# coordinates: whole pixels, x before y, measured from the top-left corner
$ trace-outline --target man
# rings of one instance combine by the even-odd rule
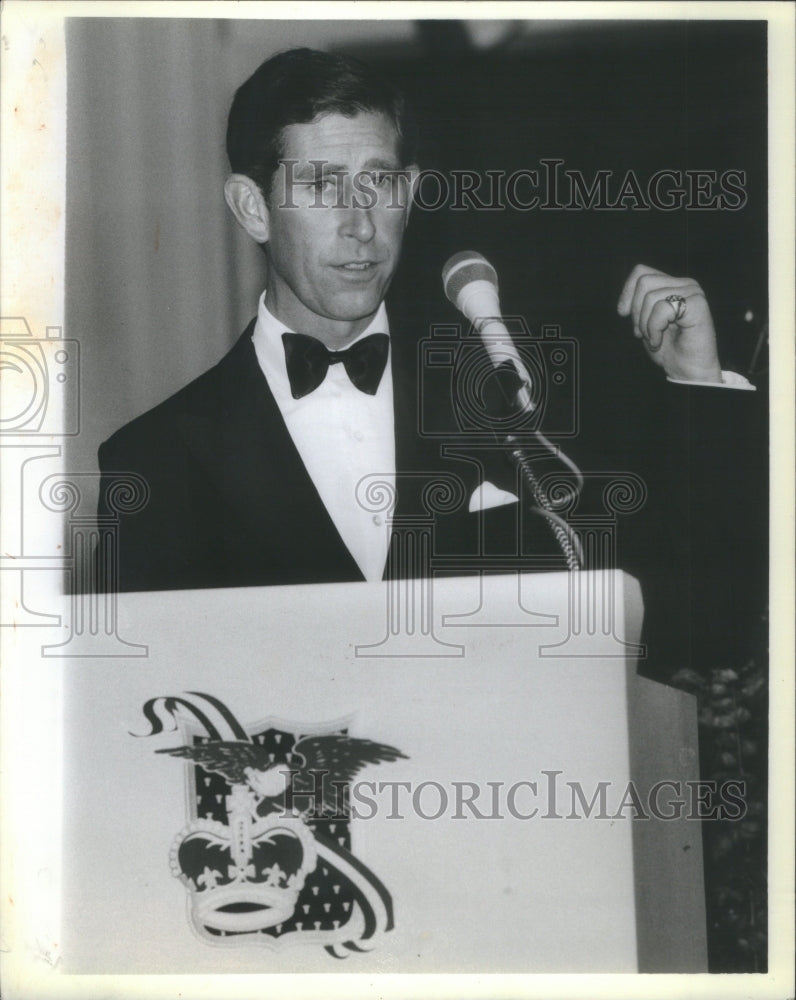
[[[170,399],[115,433],[99,450],[104,479],[99,515],[108,513],[107,497],[118,475],[135,472],[148,483],[148,506],[119,520],[119,586],[123,589],[161,589],[383,579],[390,549],[390,512],[373,509],[362,496],[370,475],[397,491],[396,516],[416,509],[424,478],[443,467],[439,444],[418,432],[417,338],[428,329],[394,329],[383,304],[399,261],[416,177],[411,124],[402,96],[359,61],[307,50],[293,50],[268,59],[237,92],[229,117],[227,147],[233,173],[225,185],[225,198],[238,223],[263,247],[267,264],[265,289],[255,318],[223,361]],[[737,397],[746,380],[721,371],[709,307],[698,284],[638,265],[627,279],[617,305],[653,360],[673,382],[699,384],[695,392]],[[440,552],[472,551],[481,508],[513,511],[505,523],[516,529],[516,481],[509,465],[492,459],[448,464],[465,495],[455,511],[438,519],[437,538]],[[731,402],[679,403],[680,409],[720,408],[722,421]],[[539,537],[549,544],[554,536],[542,522]]]

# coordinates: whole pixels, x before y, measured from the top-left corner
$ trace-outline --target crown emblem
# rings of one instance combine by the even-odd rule
[[[257,799],[250,791],[237,784],[226,801],[228,824],[202,819],[193,821],[175,838],[170,857],[171,870],[191,892],[194,919],[202,925],[219,931],[250,932],[280,925],[293,914],[308,873],[314,870],[317,860],[314,838],[300,817],[268,817],[254,821]]]
[[[348,782],[365,766],[406,757],[395,747],[349,736],[345,729],[294,732],[262,723],[245,730],[220,700],[194,691],[189,696],[153,698],[142,708],[151,725],[150,737],[166,731],[160,714],[170,716],[183,735],[183,745],[155,750],[190,762],[189,787],[193,785],[189,821],[172,843],[169,868],[190,893],[191,922],[202,938],[228,943],[256,939],[272,946],[296,934],[322,943],[329,954],[339,959],[371,947],[379,935],[393,927],[392,899],[382,883],[351,852]]]

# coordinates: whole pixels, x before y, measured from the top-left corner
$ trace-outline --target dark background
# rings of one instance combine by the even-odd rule
[[[644,448],[646,403],[661,378],[632,336],[630,322],[616,316],[616,299],[632,267],[639,262],[671,274],[696,278],[705,290],[717,328],[723,367],[747,373],[767,311],[766,24],[761,22],[706,22],[590,24],[540,44],[523,37],[486,53],[474,50],[458,24],[426,22],[423,32],[434,57],[386,59],[385,68],[411,96],[419,116],[422,168],[514,171],[521,168],[540,169],[539,159],[556,157],[590,181],[599,169],[613,171],[608,190],[615,195],[626,172],[632,169],[642,185],[658,170],[740,170],[746,173],[747,203],[739,210],[647,210],[415,211],[409,228],[402,267],[393,289],[394,297],[439,300],[441,266],[452,252],[477,249],[493,262],[499,274],[503,313],[523,315],[534,331],[545,324],[560,324],[563,336],[577,339],[581,358],[580,414],[592,457],[601,433],[627,435],[628,454]],[[616,458],[618,441],[613,440],[605,455]],[[434,316],[445,317],[443,307],[435,307]]]

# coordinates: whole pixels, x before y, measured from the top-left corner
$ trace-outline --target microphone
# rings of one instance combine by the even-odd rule
[[[497,273],[492,265],[480,254],[474,251],[465,251],[453,255],[443,267],[442,277],[445,294],[454,306],[460,310],[479,334],[492,364],[500,376],[511,370],[511,386],[505,379],[499,379],[500,388],[513,413],[529,414],[535,411],[538,404],[533,397],[533,382],[502,319],[499,301]],[[583,562],[583,552],[579,539],[568,523],[559,516],[543,485],[537,478],[531,466],[531,459],[514,434],[507,434],[503,441],[515,466],[530,489],[535,505],[530,509],[546,519],[563,552],[570,570],[578,570]],[[539,442],[574,472],[577,484],[574,495],[579,493],[583,485],[583,476],[573,462],[549,442],[538,429],[533,432]]]
[[[533,382],[502,319],[498,293],[498,282],[496,270],[480,253],[473,251],[465,251],[452,255],[442,269],[443,286],[447,298],[468,319],[480,336],[491,362],[496,369],[504,370],[508,364],[520,381],[519,389],[511,388],[509,402],[516,411],[531,413],[537,408],[533,398]]]

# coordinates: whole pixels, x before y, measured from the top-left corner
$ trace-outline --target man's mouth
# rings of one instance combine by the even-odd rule
[[[350,262],[342,264],[336,266],[344,270],[351,271],[366,271],[375,267],[377,262],[367,261],[362,262]]]

